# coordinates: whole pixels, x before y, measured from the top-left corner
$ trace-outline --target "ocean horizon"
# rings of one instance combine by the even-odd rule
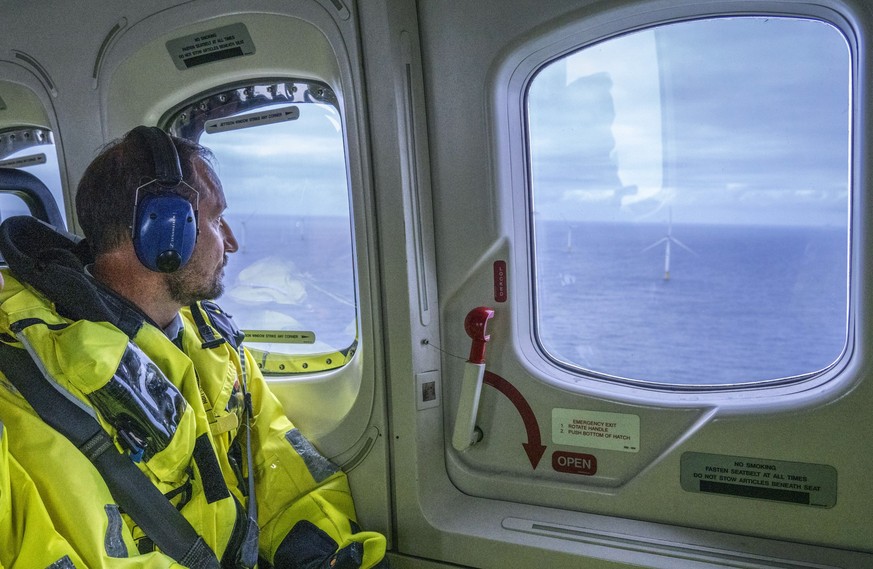
[[[669,234],[687,248],[672,243],[668,280],[664,272],[666,242],[651,246],[667,237],[667,224],[618,224],[547,221],[538,223],[536,251],[536,309],[540,343],[554,359],[592,371],[637,380],[664,383],[710,385],[744,383],[781,379],[818,371],[830,366],[842,353],[847,339],[847,237],[845,228],[789,227],[672,224]]]
[[[829,366],[842,354],[847,338],[847,238],[845,228],[787,227],[673,224],[670,235],[681,243],[671,245],[669,280],[664,275],[665,243],[651,247],[667,235],[667,224],[598,223],[537,220],[535,246],[537,339],[546,353],[564,364],[601,374],[665,384],[714,385],[770,381],[816,372]],[[315,345],[293,347],[294,351],[313,352],[346,348],[355,340],[356,316],[353,262],[348,220],[341,218],[283,218],[275,215],[229,220],[241,247],[230,257],[225,276],[226,292],[218,302],[233,315],[243,329],[279,329],[315,332]]]

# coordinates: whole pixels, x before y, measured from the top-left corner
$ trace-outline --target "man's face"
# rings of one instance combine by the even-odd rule
[[[188,305],[200,300],[215,299],[223,293],[224,287],[223,283],[224,267],[227,261],[227,254],[238,250],[238,244],[232,231],[223,218],[226,203],[222,187],[213,170],[202,159],[196,159],[195,166],[196,178],[193,185],[199,192],[198,226],[199,230],[196,244],[190,260],[183,268],[167,275],[167,283],[172,299],[182,305]]]

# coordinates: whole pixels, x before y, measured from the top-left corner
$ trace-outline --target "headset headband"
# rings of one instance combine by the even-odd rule
[[[155,180],[160,186],[170,189],[178,186],[183,180],[179,158],[172,140],[166,132],[156,127],[138,126],[131,132],[139,137],[148,145],[154,164]]]

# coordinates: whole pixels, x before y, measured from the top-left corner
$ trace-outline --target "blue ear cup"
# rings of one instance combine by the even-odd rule
[[[188,262],[193,252],[197,237],[197,219],[191,203],[180,195],[166,192],[144,194],[137,204],[134,219],[133,245],[140,262],[152,271],[168,273],[175,271]]]
[[[146,186],[137,189],[132,231],[133,244],[137,257],[143,265],[152,271],[170,273],[182,267],[191,257],[197,237],[197,208],[186,198],[172,191],[184,184],[193,194],[196,202],[198,193],[184,182],[178,155],[172,139],[167,133],[156,127],[138,126],[130,132],[149,148],[155,172],[154,184],[158,187],[157,191],[139,191]]]

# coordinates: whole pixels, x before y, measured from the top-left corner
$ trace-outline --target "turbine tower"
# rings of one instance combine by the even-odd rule
[[[672,235],[672,208],[668,212],[668,226],[666,236],[660,239],[642,250],[644,252],[657,246],[665,242],[664,273],[664,280],[666,281],[670,280],[671,245],[674,243],[693,254],[697,255],[693,250],[674,237]]]

